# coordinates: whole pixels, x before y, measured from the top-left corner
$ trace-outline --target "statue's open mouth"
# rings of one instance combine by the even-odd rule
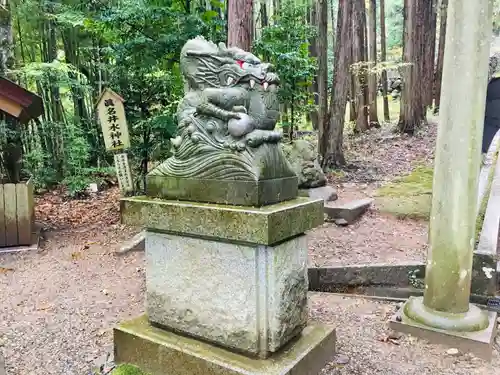
[[[256,84],[261,85],[265,92],[271,84],[272,85],[277,85],[278,83],[276,80],[272,79],[265,79],[267,78],[271,78],[273,77],[256,78],[255,76],[251,75],[247,75],[245,76],[241,77],[238,79],[233,78],[235,77],[228,76],[227,79],[227,83],[226,81],[227,86],[232,86],[233,84],[242,83],[248,83],[251,88],[253,89],[254,88]]]

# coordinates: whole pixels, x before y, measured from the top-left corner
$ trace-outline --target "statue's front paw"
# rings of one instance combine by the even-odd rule
[[[242,113],[247,114],[247,110],[246,107],[242,106],[234,106],[232,109],[232,111],[238,113]]]
[[[265,142],[265,137],[259,131],[255,131],[245,136],[245,140],[248,146],[255,148],[261,145]]]
[[[233,151],[243,152],[246,148],[246,144],[240,141],[236,141],[238,142],[226,142],[224,143],[224,147],[229,149]]]

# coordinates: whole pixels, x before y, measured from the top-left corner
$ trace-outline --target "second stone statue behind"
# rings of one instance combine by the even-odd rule
[[[254,206],[262,206],[295,198],[297,194],[297,178],[278,144],[282,134],[275,129],[279,116],[279,104],[277,93],[279,81],[270,64],[263,63],[253,54],[234,47],[228,48],[223,44],[217,45],[199,36],[186,43],[181,52],[180,63],[185,82],[185,95],[178,107],[178,134],[172,141],[173,155],[151,172],[148,177],[148,196],[182,199],[194,201]]]

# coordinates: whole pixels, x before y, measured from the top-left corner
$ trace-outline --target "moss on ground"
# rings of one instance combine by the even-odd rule
[[[148,375],[148,374],[144,372],[137,367],[130,365],[126,364],[122,364],[117,367],[111,374],[112,375]]]
[[[392,182],[378,189],[376,193],[376,201],[380,211],[394,215],[400,218],[429,219],[432,196],[433,168],[420,166],[413,170],[410,174],[396,179]]]
[[[418,166],[414,171],[407,175],[399,178],[377,190],[376,194],[376,201],[380,211],[394,215],[399,218],[408,218],[429,220],[431,207],[432,195],[433,169],[429,167]],[[480,205],[476,222],[476,240],[478,240],[480,235],[489,198],[499,151],[497,151],[493,157],[492,164],[489,174],[485,195]]]

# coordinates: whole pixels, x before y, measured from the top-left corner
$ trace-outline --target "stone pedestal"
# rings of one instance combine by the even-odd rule
[[[171,344],[155,344],[156,350],[167,345],[169,351],[184,351],[171,348],[172,343],[182,337],[199,340],[211,355],[223,348],[232,356],[238,353],[252,366],[276,366],[276,372],[258,372],[254,373],[305,374],[306,372],[283,372],[288,359],[279,365],[275,361],[287,345],[296,340],[301,355],[312,355],[322,368],[334,351],[333,343],[328,351],[322,346],[317,349],[309,342],[312,332],[320,332],[321,339],[312,339],[315,344],[335,342],[334,328],[307,327],[308,253],[305,232],[323,223],[323,199],[300,198],[261,207],[249,207],[135,197],[122,200],[122,222],[129,225],[140,225],[146,227],[146,293],[148,321],[141,321],[139,330],[118,328],[115,334],[123,339],[114,341],[118,353],[130,353],[122,346],[134,341],[149,342],[156,333],[163,332],[161,339]],[[188,367],[183,370],[158,372],[152,374],[208,374],[213,372],[188,372]],[[246,374],[243,363],[240,370],[213,373]],[[118,360],[137,361],[124,354]],[[212,368],[208,363],[200,368]],[[182,358],[192,356],[183,352]],[[304,361],[294,360],[295,365]],[[133,363],[140,366],[144,363]]]
[[[250,358],[201,341],[154,327],[149,323],[146,317],[141,317],[121,324],[114,331],[115,353],[114,358],[117,363],[130,363],[137,366],[150,375],[318,375],[331,357],[335,349],[335,329],[319,324],[309,324],[298,337],[269,359],[260,359]]]
[[[305,236],[300,236],[275,246],[252,244],[237,244],[158,233],[147,232],[146,243],[147,314],[152,323],[238,351],[266,358],[300,333],[307,323],[307,250]]]

